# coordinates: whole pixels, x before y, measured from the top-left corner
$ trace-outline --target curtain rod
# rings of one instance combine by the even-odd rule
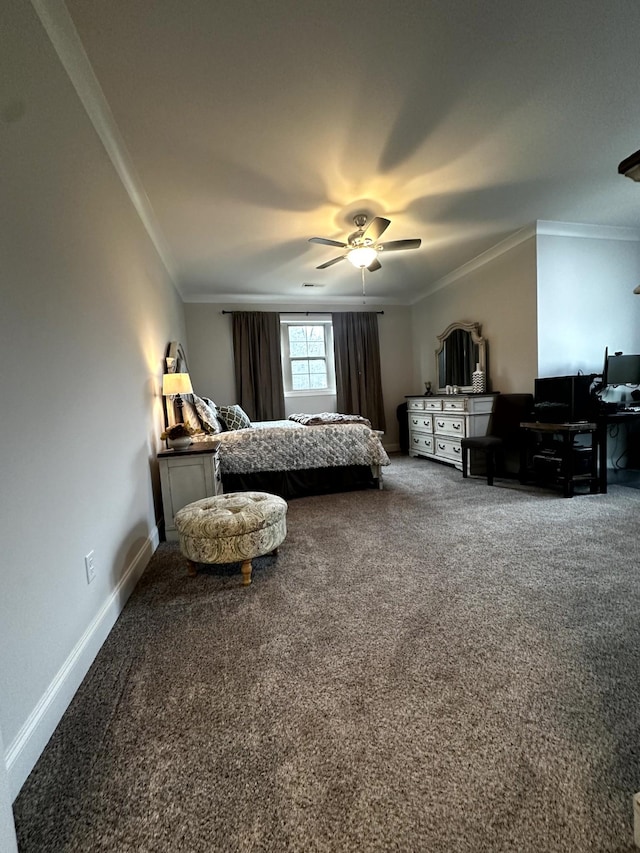
[[[318,311],[283,311],[281,312],[276,312],[274,313],[293,314],[298,314],[306,316],[313,315],[320,315],[325,316],[332,313],[350,313],[348,312]],[[221,314],[247,313],[245,312],[239,312],[224,310],[222,310]],[[381,310],[380,311],[372,312],[374,313],[383,315],[385,311]]]

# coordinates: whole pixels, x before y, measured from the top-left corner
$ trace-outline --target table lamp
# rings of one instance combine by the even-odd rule
[[[163,375],[163,381],[162,392],[164,396],[179,396],[182,394],[193,394],[192,384],[188,373],[168,373]]]

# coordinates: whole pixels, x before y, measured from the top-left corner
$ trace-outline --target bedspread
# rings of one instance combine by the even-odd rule
[[[240,473],[245,474],[266,471],[285,471],[357,465],[388,465],[390,460],[377,434],[368,427],[358,424],[325,425],[308,428],[292,421],[280,422],[256,422],[250,428],[221,433],[213,437],[221,442],[219,455],[221,474]]]

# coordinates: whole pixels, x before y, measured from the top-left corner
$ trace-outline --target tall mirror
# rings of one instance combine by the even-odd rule
[[[480,325],[476,323],[452,323],[442,334],[438,335],[439,347],[436,351],[436,371],[438,392],[444,393],[447,385],[456,386],[463,392],[472,392],[472,375],[478,363],[486,377],[486,342],[480,333]]]

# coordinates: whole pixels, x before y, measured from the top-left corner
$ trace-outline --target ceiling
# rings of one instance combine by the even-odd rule
[[[180,292],[186,300],[353,301],[361,292],[360,272],[344,262],[320,271],[315,267],[335,256],[337,250],[307,242],[312,235],[344,240],[358,211],[391,219],[385,241],[421,237],[421,249],[382,256],[382,270],[365,274],[368,298],[408,304],[423,295],[441,278],[536,219],[636,228],[640,223],[640,187],[617,174],[617,163],[640,147],[640,112],[638,108],[640,4],[635,0],[489,0],[324,1],[296,0],[145,0],[66,0],[67,6],[155,220]]]

